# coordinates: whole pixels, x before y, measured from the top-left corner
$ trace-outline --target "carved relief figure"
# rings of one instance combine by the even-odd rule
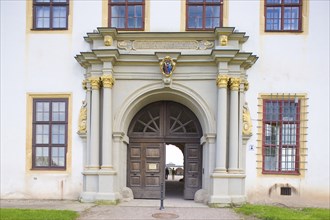
[[[243,135],[252,135],[252,125],[250,113],[249,111],[247,102],[246,101],[243,107]]]
[[[80,110],[79,119],[79,127],[78,134],[86,134],[87,132],[87,103],[86,101],[82,101],[82,105]]]

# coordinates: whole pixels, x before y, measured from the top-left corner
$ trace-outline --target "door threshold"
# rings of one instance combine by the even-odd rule
[[[195,200],[185,200],[182,198],[167,198],[163,200],[163,205],[166,209],[166,207],[172,207],[170,208],[176,207],[180,208],[189,207],[199,207],[203,208],[208,207],[207,205],[202,203],[197,203],[193,201]],[[160,202],[162,202],[158,199],[133,199],[133,200],[126,202],[122,202],[118,204],[118,206],[122,206],[133,207],[133,206],[140,207],[160,207]]]

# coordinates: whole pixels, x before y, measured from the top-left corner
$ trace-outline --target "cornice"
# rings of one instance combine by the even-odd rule
[[[121,54],[119,50],[115,49],[100,49],[96,50],[92,50],[92,52],[83,52],[75,57],[76,59],[82,67],[86,68],[94,64],[100,64],[104,62],[111,62],[115,65],[158,65],[160,57],[160,53],[140,54]],[[251,67],[256,61],[257,57],[251,53],[241,52],[238,50],[226,50],[214,49],[208,54],[183,54],[177,55],[175,59],[178,64],[182,63],[182,64],[194,66],[195,65],[214,65],[220,62],[226,62],[230,65],[240,65],[242,68],[247,69]]]
[[[109,36],[116,40],[147,40],[145,39],[152,40],[165,40],[172,39],[195,40],[197,39],[202,40],[218,40],[219,36],[224,35],[228,36],[228,40],[237,40],[241,43],[247,42],[248,36],[245,36],[245,32],[239,32],[233,27],[223,27],[214,29],[214,31],[198,31],[176,32],[131,32],[119,31],[115,28],[99,27],[92,32],[89,32],[84,38],[87,42],[91,42],[94,40],[98,40],[103,38],[108,35]]]
[[[221,62],[226,62],[230,65],[240,65],[241,68],[246,69],[250,68],[256,61],[258,57],[248,52],[241,52],[241,44],[247,41],[248,38],[244,32],[239,32],[233,27],[227,27],[217,28],[212,31],[203,32],[199,31],[191,32],[127,32],[119,31],[113,28],[100,27],[86,35],[85,40],[91,44],[91,51],[87,52],[82,52],[75,57],[81,66],[87,69],[94,64],[101,64],[104,62],[112,62],[113,65],[158,65],[163,56],[168,55],[177,62],[179,67],[182,64],[194,66],[197,65],[215,65]],[[110,39],[109,43],[104,39]],[[220,42],[223,38],[224,42]]]

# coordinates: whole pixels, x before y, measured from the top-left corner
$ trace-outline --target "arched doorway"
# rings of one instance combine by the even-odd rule
[[[146,106],[137,113],[130,124],[128,134],[130,139],[130,143],[128,147],[127,160],[127,186],[133,190],[134,198],[160,198],[161,185],[164,181],[165,175],[165,145],[170,143],[184,145],[184,199],[193,199],[196,191],[202,187],[202,150],[200,144],[200,139],[202,135],[202,130],[199,121],[192,111],[183,105],[175,102],[167,101],[158,101],[150,104]]]

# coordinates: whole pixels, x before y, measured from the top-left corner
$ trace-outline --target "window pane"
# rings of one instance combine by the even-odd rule
[[[36,144],[48,144],[49,142],[49,125],[36,125]]]
[[[65,148],[63,147],[53,147],[52,149],[52,153],[51,166],[64,166],[64,158],[65,160],[64,154]]]
[[[66,21],[67,7],[53,7],[53,28],[66,28]]]
[[[203,8],[202,6],[189,6],[188,9],[188,27],[191,28],[202,28],[202,24]]]
[[[281,111],[283,111],[282,115],[283,113],[282,120],[285,121],[296,121],[297,119],[297,108],[296,103],[295,103],[292,101],[288,102],[283,102],[283,110]]]
[[[52,125],[52,144],[65,144],[65,125]]]
[[[55,2],[58,3],[56,2],[61,3],[66,3],[68,1],[66,0],[53,0],[53,2]]]
[[[111,2],[116,3],[121,3],[119,2],[123,3],[126,1],[124,0],[111,0]]]
[[[279,7],[268,7],[266,13],[266,30],[281,30],[281,8]]]
[[[294,171],[295,169],[295,162],[296,152],[295,148],[282,148],[282,156],[281,161],[282,159],[281,167],[282,171]]]
[[[37,102],[36,105],[36,121],[49,121],[49,102]]]
[[[202,0],[189,0],[189,3],[198,3],[199,2],[200,3],[204,1]]]
[[[220,3],[220,0],[206,0],[206,2]]]
[[[297,133],[296,130],[297,128],[296,124],[284,124],[282,127],[282,145],[296,145],[296,137]]]
[[[298,27],[299,19],[299,8],[297,7],[285,7],[284,12],[284,30],[298,30],[299,26]]]
[[[299,0],[284,0],[284,4],[299,4]]]
[[[125,18],[112,18],[111,21],[111,27],[120,28],[125,28]]]
[[[264,150],[264,169],[267,171],[278,171],[278,147],[265,147]]]
[[[53,102],[52,105],[52,121],[64,121],[66,120],[65,115],[65,102]]]
[[[212,28],[219,27],[220,25],[220,6],[207,6],[206,9],[206,28]]]
[[[112,7],[111,8],[111,17],[112,15],[111,22],[111,27],[121,28],[125,28],[125,6],[114,6]]]
[[[116,17],[125,17],[125,6],[112,6],[111,9],[111,15],[113,18]]]
[[[279,126],[274,124],[265,124],[265,135],[264,140],[265,138],[265,144],[270,145],[270,144],[274,145],[278,145],[279,143]]]
[[[128,0],[128,2],[142,2],[142,0]]]
[[[36,151],[35,166],[48,166],[49,162],[49,154],[48,147],[36,147]]]
[[[142,6],[129,6],[128,9],[128,28],[141,28],[142,26],[142,17],[141,19],[142,11]]]
[[[281,2],[281,0],[267,0],[267,4],[280,4]]]
[[[36,0],[37,3],[39,3],[42,2],[40,3],[45,2],[50,2],[50,0]]]
[[[279,102],[275,101],[269,101],[271,102],[266,102],[265,107],[266,112],[265,113],[265,120],[268,121],[279,121],[279,108],[280,110],[279,105],[280,105]]]
[[[50,26],[50,7],[46,6],[37,6],[36,9],[36,27],[39,28],[49,28]]]

